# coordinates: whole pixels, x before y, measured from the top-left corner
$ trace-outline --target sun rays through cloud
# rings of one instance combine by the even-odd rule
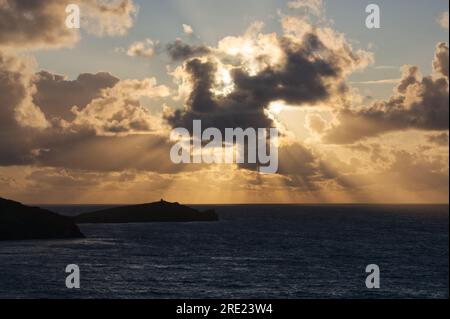
[[[163,198],[190,203],[448,203],[449,127],[448,4],[436,2],[420,7],[424,18],[419,23],[408,25],[414,32],[399,31],[396,35],[385,28],[373,33],[364,26],[365,11],[356,6],[346,13],[332,1],[199,1],[81,0],[81,29],[67,29],[66,24],[66,1],[48,1],[27,5],[21,0],[0,0],[0,194],[30,203],[37,202],[98,203],[142,202]],[[273,175],[260,174],[256,165],[228,164],[174,164],[171,160],[170,130],[181,127],[191,131],[194,120],[201,120],[204,128],[215,128],[222,134],[228,128],[277,128],[279,132],[279,170]],[[396,3],[383,8],[404,15]],[[420,26],[427,34],[423,43],[417,30]]]

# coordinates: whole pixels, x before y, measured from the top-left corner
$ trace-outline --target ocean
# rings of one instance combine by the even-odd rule
[[[209,223],[170,223],[103,225],[80,225],[87,239],[54,241],[0,242],[0,298],[137,298],[142,299],[191,298],[286,298],[290,299],[333,298],[448,298],[448,276],[449,266],[448,251],[449,205],[419,206],[323,205],[231,205],[227,206],[192,206],[201,209],[215,208],[222,221]],[[65,267],[70,264],[78,264],[81,274],[81,289],[67,289]],[[366,266],[374,263],[380,267],[380,289],[367,289],[366,284]],[[105,206],[51,206],[46,208],[67,215],[96,210]]]

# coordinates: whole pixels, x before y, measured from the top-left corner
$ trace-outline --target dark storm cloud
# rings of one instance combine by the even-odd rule
[[[191,130],[193,120],[202,120],[203,127],[215,127],[223,130],[227,128],[241,127],[245,129],[251,127],[255,128],[272,127],[272,122],[264,113],[263,105],[259,104],[257,98],[250,92],[246,91],[236,90],[226,97],[217,97],[212,93],[217,65],[213,62],[203,62],[197,58],[186,62],[186,70],[191,76],[193,89],[186,103],[188,107],[187,111],[178,110],[167,116],[168,122],[174,127],[184,127]]]
[[[388,100],[374,103],[371,107],[360,110],[344,109],[338,115],[339,124],[330,129],[326,134],[324,140],[329,143],[344,144],[353,143],[361,139],[380,135],[388,132],[412,129],[431,131],[445,131],[449,129],[449,89],[448,66],[448,48],[446,44],[440,43],[437,47],[436,54],[433,65],[433,76],[420,77],[417,66],[411,66],[406,69],[400,83],[396,89],[397,94]]]
[[[207,62],[202,62],[198,59],[190,60],[186,65],[186,70],[191,76],[193,80],[192,82],[193,86],[192,91],[187,102],[193,112],[205,113],[217,110],[218,105],[214,99],[212,91],[213,84],[215,80],[215,74],[217,70],[217,66],[213,63]]]
[[[208,54],[212,51],[206,46],[200,45],[192,45],[184,43],[183,41],[179,39],[171,43],[167,44],[166,49],[168,54],[173,61],[182,61],[194,57],[203,56]]]
[[[205,61],[198,59],[187,60],[184,67],[186,72],[190,75],[193,89],[186,103],[186,109],[167,115],[168,122],[174,127],[179,126],[188,128],[192,127],[192,120],[197,119],[204,121],[205,125],[223,129],[228,127],[257,128],[265,128],[275,125],[265,112],[271,102],[281,100],[293,105],[300,105],[327,101],[333,96],[347,93],[347,87],[344,82],[345,73],[350,64],[354,65],[359,63],[360,57],[347,50],[336,52],[329,48],[314,34],[310,33],[305,35],[301,43],[294,42],[290,37],[279,38],[277,44],[284,55],[282,64],[275,66],[267,66],[254,75],[250,73],[244,66],[238,66],[232,69],[231,74],[235,89],[227,96],[215,95],[213,91],[215,84],[215,75],[218,65],[212,59]],[[260,55],[259,59],[264,60],[266,57]]]
[[[313,53],[321,51],[325,49],[319,39],[312,35],[308,35],[304,46],[298,47],[293,44],[289,39],[285,38],[280,40],[280,46],[283,50],[286,60],[281,69],[269,67],[263,70],[255,76],[250,75],[242,69],[238,68],[233,72],[233,78],[236,85],[240,92],[255,98],[254,105],[257,107],[265,107],[272,101],[283,100],[289,104],[299,105],[306,103],[313,103],[325,100],[330,96],[329,86],[324,81],[324,79],[338,79],[341,74],[340,66],[321,59],[315,60],[310,59]]]

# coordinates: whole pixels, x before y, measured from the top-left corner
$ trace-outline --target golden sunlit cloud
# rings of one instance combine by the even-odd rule
[[[70,65],[74,79],[41,68],[39,64],[46,50],[27,57],[22,50],[33,49],[28,54],[44,49],[72,48],[75,53],[82,38],[113,36],[125,36],[133,30],[139,10],[134,0],[107,1],[83,0],[79,2],[88,14],[82,18],[82,31],[64,28],[66,2],[49,0],[27,8],[28,17],[17,13],[25,10],[22,1],[0,1],[0,21],[11,21],[0,29],[0,194],[28,202],[117,203],[148,201],[161,198],[189,203],[395,202],[448,202],[448,98],[449,94],[448,43],[437,43],[434,56],[429,57],[432,73],[423,75],[416,65],[406,65],[396,79],[396,67],[373,67],[376,53],[360,48],[357,41],[336,30],[325,14],[325,2],[318,0],[287,1],[288,12],[272,12],[281,22],[277,32],[270,30],[273,24],[255,21],[240,33],[224,33],[212,43],[203,43],[201,26],[189,19],[177,23],[177,32],[182,38],[163,41],[141,32],[107,45],[105,51],[122,53],[103,56],[110,66],[124,58],[126,67],[85,73],[83,66]],[[279,171],[271,176],[260,175],[255,165],[176,165],[170,161],[170,130],[178,126],[191,131],[193,120],[201,120],[206,127],[213,127],[222,132],[227,128],[278,128],[280,132]],[[393,96],[378,100],[369,94],[375,86],[394,87]],[[144,76],[119,76],[137,65]],[[369,68],[384,74],[377,78],[365,76]],[[447,12],[439,21],[445,29]]]

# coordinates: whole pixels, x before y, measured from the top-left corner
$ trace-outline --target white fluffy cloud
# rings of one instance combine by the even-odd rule
[[[143,41],[137,41],[132,44],[128,49],[127,51],[127,55],[133,57],[140,57],[149,58],[154,56],[156,52],[155,49],[155,42],[150,39],[146,39]]]
[[[81,109],[75,106],[72,110],[76,116],[71,125],[88,127],[95,130],[98,135],[119,135],[141,133],[156,131],[161,128],[161,119],[151,115],[149,111],[141,105],[140,99],[143,97],[151,98],[167,97],[169,94],[169,89],[164,86],[158,86],[155,78],[140,80],[127,80],[121,81],[112,88],[108,88],[102,91],[101,96],[93,100],[85,108]]]
[[[0,50],[0,125],[5,128],[17,126],[39,128],[45,128],[49,125],[44,115],[38,106],[35,105],[32,97],[36,90],[36,88],[32,81],[34,73],[35,63],[33,58],[21,57],[11,54],[5,53]]]

